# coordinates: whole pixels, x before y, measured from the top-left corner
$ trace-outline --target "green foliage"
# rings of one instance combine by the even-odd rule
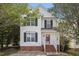
[[[15,48],[12,48],[12,47],[8,49],[4,49],[4,51],[0,51],[0,56],[7,56],[14,53],[18,52],[19,49]]]
[[[17,4],[10,4],[6,3],[8,4],[0,4],[0,47],[2,51],[4,46],[2,45],[6,45],[6,47],[8,47],[10,43],[11,44],[14,46],[18,46],[19,45],[20,35],[20,28],[22,22],[24,25],[28,22],[26,21],[30,19],[29,17],[36,17],[34,18],[38,17],[38,9],[33,10],[27,5],[29,4],[19,4],[21,3]],[[24,14],[27,15],[26,19],[24,19],[20,16]]]
[[[72,50],[69,50],[65,52],[69,54],[70,54],[74,56],[79,56],[79,51]]]
[[[30,20],[34,20],[39,17],[39,9],[37,8],[33,9],[35,10],[29,9],[29,10],[27,14],[24,13],[25,16],[26,14],[26,17],[20,19],[20,24],[21,26],[25,26],[28,21],[28,20],[32,19]]]
[[[4,46],[2,45],[6,45],[7,48],[9,44],[18,45],[19,44],[20,36],[20,22],[21,14],[27,14],[29,10],[28,4],[0,4],[0,45],[2,47],[0,47],[2,51]]]
[[[60,51],[65,52],[68,50],[69,50],[69,42],[70,42],[66,37],[62,36],[60,38]]]
[[[69,37],[69,41],[70,40],[73,38],[79,41],[79,33],[78,35],[79,31],[79,4],[71,3],[60,3],[56,4],[57,3],[53,4],[55,6],[49,10],[56,16],[56,17],[60,19],[59,22],[60,20],[58,28],[60,32],[60,33],[64,33],[65,36]],[[71,36],[70,37],[70,35],[71,35]]]

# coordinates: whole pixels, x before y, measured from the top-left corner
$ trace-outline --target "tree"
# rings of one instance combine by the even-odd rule
[[[3,45],[6,45],[7,48],[9,43],[10,44],[12,40],[14,42],[12,43],[17,43],[19,40],[20,35],[19,37],[20,33],[20,22],[21,14],[26,13],[28,13],[29,9],[28,5],[26,4],[0,4],[0,40],[1,50],[3,50]]]
[[[21,23],[26,24],[27,22],[27,18],[29,21],[30,17],[34,17],[34,20],[36,16],[37,18],[38,11],[37,7],[35,10],[33,10],[27,5],[29,4],[0,4],[0,40],[1,50],[3,50],[3,45],[6,45],[7,48],[9,44],[13,44],[13,46],[19,45],[20,35],[20,29]],[[20,16],[24,14],[28,16],[24,19]],[[32,13],[29,12],[33,11],[32,12]],[[23,24],[23,26],[24,26],[24,25]]]
[[[20,25],[22,26],[26,26],[26,24],[28,21],[28,20],[32,19],[30,20],[34,20],[39,17],[39,8],[34,8],[36,9],[30,9],[28,13],[26,14],[24,13],[22,17],[20,20]],[[25,14],[25,17],[23,17],[24,16]]]
[[[62,3],[62,4],[60,4],[58,3],[58,4],[53,4],[55,6],[49,10],[54,13],[53,13],[56,17],[60,19],[59,21],[60,21],[59,23],[59,27],[58,28],[59,29],[60,33],[64,33],[64,36],[67,38],[68,37],[71,38],[70,41],[72,38],[77,39],[79,41],[79,38],[78,37],[79,37],[79,4],[76,4],[74,3],[74,4],[73,3],[70,3],[68,4],[68,3],[65,3],[65,4]],[[63,20],[61,21],[61,20]],[[68,36],[66,37],[66,36]],[[53,12],[54,11],[54,12]]]

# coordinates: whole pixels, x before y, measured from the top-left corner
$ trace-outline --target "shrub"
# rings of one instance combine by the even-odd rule
[[[69,43],[70,41],[65,37],[60,37],[60,51],[65,52],[69,49]]]

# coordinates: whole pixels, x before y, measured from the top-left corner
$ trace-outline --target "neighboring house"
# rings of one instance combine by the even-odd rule
[[[56,28],[57,28],[57,18],[53,16],[51,16],[53,15],[46,10],[46,9],[39,7],[39,14],[42,15],[34,20],[30,20],[27,24],[26,26],[21,26],[20,29],[20,46],[22,51],[37,51],[52,52],[59,52],[60,48],[59,49],[60,43],[60,37],[59,33]]]
[[[70,35],[72,35],[72,39],[70,41],[69,45],[70,49],[77,50],[79,51],[79,40],[73,37],[75,36],[72,34]]]

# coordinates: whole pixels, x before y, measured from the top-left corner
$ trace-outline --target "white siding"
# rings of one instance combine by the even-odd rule
[[[43,46],[45,41],[43,40],[47,40],[46,39],[45,35],[48,34],[50,34],[50,45],[54,45],[55,49],[57,49],[57,45],[61,45],[59,43],[60,38],[59,40],[59,33],[56,33],[58,32],[51,30],[53,31],[45,31],[41,33],[42,35],[42,39],[41,37],[42,40],[41,41]],[[45,42],[45,44],[46,44],[46,43]]]
[[[56,19],[56,18],[52,16],[52,14],[43,9],[40,9],[40,14],[44,16],[43,20],[42,18],[38,19],[38,26],[24,26],[20,27],[20,46],[41,46],[43,44],[43,40],[46,38],[42,36],[46,33],[45,32],[50,32],[50,43],[52,45],[58,46],[56,45],[59,44],[59,33],[52,29],[51,32],[50,30],[46,31],[48,30],[45,30],[43,34],[42,32],[43,32],[41,29],[42,28],[44,28],[44,20],[53,20],[53,27],[56,27],[57,26]],[[38,33],[38,42],[24,42],[24,32],[26,32],[27,31],[33,31]],[[57,41],[57,39],[58,39],[58,40]]]
[[[53,21],[53,27],[57,27],[57,23],[56,20],[58,19],[54,18]]]
[[[41,27],[44,28],[44,20],[53,20],[53,24],[52,22],[53,27],[57,27],[57,19],[52,17],[53,18],[46,18],[44,17],[41,21]]]
[[[51,30],[53,31],[45,31],[47,32],[43,31],[45,32],[42,31],[41,35],[42,33],[42,45],[45,43],[43,43],[45,39],[45,35],[48,34],[50,34],[50,45],[54,45],[55,46],[59,45],[59,39],[60,41],[59,36],[59,34],[55,31]]]
[[[57,45],[59,45],[59,39],[60,41],[59,36],[57,32],[53,32],[51,35],[51,37],[50,44],[55,46],[56,50],[57,49]]]
[[[24,26],[20,27],[20,46],[41,46],[41,19],[38,19],[38,26]],[[24,32],[26,32],[27,31],[31,31],[39,33],[38,34],[38,42],[24,42]]]
[[[44,28],[44,20],[42,18],[41,23],[41,28]]]

